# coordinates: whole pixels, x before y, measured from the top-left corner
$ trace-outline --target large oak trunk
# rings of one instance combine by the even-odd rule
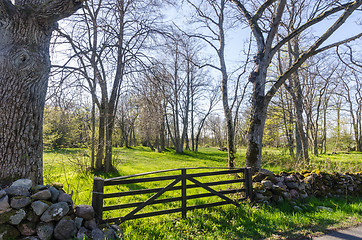
[[[29,178],[38,183],[43,183],[42,174],[43,170],[42,161],[42,121],[50,67],[49,48],[51,35],[56,25],[56,21],[73,13],[80,5],[76,2],[55,0],[50,2],[44,1],[16,1],[17,7],[7,0],[0,0],[0,177],[1,181],[8,182],[18,178]]]

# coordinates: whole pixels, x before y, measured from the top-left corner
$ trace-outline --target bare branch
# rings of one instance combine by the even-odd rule
[[[278,49],[279,49],[285,44],[293,38],[308,28],[320,22],[329,16],[343,10],[348,8],[351,6],[359,6],[361,5],[361,1],[356,1],[358,2],[351,2],[339,6],[322,13],[316,17],[312,19],[296,29],[292,32],[286,37],[281,40],[280,42],[275,45],[270,53],[270,57],[274,56],[274,55]]]
[[[277,10],[276,15],[273,19],[270,31],[269,32],[266,41],[265,52],[269,52],[271,48],[272,44],[279,27],[281,20],[286,4],[286,0],[280,0],[278,6]]]
[[[362,37],[362,33],[359,34],[344,40],[331,44],[316,50],[315,53],[316,54],[320,53],[321,52],[325,51],[334,47],[337,47],[343,44],[345,44],[349,42],[353,41]]]
[[[265,44],[263,35],[262,31],[259,26],[257,22],[258,18],[253,18],[242,3],[238,0],[229,0],[232,2],[236,4],[238,8],[242,13],[247,20],[250,27],[253,33],[253,34],[257,41],[258,51],[261,52],[264,50],[264,44]]]
[[[264,2],[259,8],[253,17],[253,18],[256,22],[262,15],[267,8],[277,0],[268,0]]]
[[[362,5],[362,1],[360,0],[348,6],[344,12],[340,17],[322,36],[304,53],[299,57],[296,61],[285,73],[281,75],[266,95],[265,98],[266,103],[269,103],[272,98],[276,92],[282,85],[286,80],[286,79],[290,77],[292,73],[296,71],[308,58],[320,52],[321,51],[315,51],[337,30],[358,7]]]

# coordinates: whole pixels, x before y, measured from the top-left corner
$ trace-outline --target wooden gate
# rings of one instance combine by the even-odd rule
[[[182,168],[176,169],[158,171],[119,177],[108,179],[94,178],[93,194],[92,199],[92,205],[94,209],[98,223],[112,223],[110,222],[120,223],[127,220],[180,212],[182,213],[182,217],[185,218],[188,211],[197,209],[230,204],[238,206],[238,201],[248,199],[252,200],[252,189],[251,168],[246,168]],[[112,193],[105,193],[103,189],[107,186],[170,181],[167,186],[160,188],[142,189]],[[112,198],[119,198],[127,196],[142,195],[151,193],[156,193],[144,201],[127,203],[116,205],[104,206],[104,200]],[[147,206],[157,204],[168,203],[181,202],[181,207],[157,211],[153,211],[144,213],[138,213]],[[188,206],[188,200],[208,197],[217,196],[223,201]],[[113,211],[128,208],[134,208],[124,216],[103,219],[103,213],[107,211]],[[202,182],[196,178],[207,177],[221,175],[235,176],[234,179],[208,182]],[[229,184],[236,184],[241,183],[236,189],[215,190],[210,186],[217,186]],[[163,199],[159,199],[160,196],[169,191],[176,191],[180,191],[180,197],[171,197]],[[206,193],[187,195],[187,189],[200,188],[206,190]],[[243,193],[243,197],[239,197],[235,201],[226,195],[235,193]],[[144,176],[158,174],[171,173],[178,172],[181,174],[163,176],[149,177]],[[187,173],[191,171],[211,170],[207,172]],[[190,182],[193,184],[186,184]]]

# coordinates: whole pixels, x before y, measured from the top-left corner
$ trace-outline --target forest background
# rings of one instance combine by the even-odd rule
[[[253,113],[252,107],[255,88],[253,78],[258,60],[258,44],[247,27],[248,23],[242,19],[235,4],[224,1],[184,1],[177,4],[154,0],[145,1],[125,0],[113,2],[99,0],[85,2],[85,7],[70,18],[62,21],[53,39],[52,50],[52,70],[44,116],[44,146],[49,149],[76,147],[90,149],[91,168],[110,171],[112,167],[112,147],[129,147],[142,145],[161,152],[171,147],[181,154],[185,149],[198,152],[199,146],[214,146],[229,152],[229,166],[234,166],[236,148],[247,147]],[[335,44],[332,48],[310,57],[299,67],[297,77],[290,77],[282,84],[269,103],[262,139],[263,146],[284,148],[292,160],[309,162],[308,152],[314,155],[344,151],[362,151],[362,92],[361,71],[361,19],[356,12],[321,48]],[[271,61],[263,87],[273,89],[280,75],[291,65],[291,61],[307,51],[309,44],[319,40],[327,28],[340,18],[341,14],[336,12],[306,31],[301,33],[278,51]],[[289,1],[285,7],[286,17],[280,20],[280,27],[274,41],[284,37],[298,24],[302,25],[322,13],[342,5],[341,0],[332,3],[301,1]],[[265,37],[280,4],[269,0],[263,4],[254,1],[245,5],[253,12],[265,7],[260,26]]]

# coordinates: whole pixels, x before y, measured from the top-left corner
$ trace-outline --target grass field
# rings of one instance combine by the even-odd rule
[[[344,226],[349,226],[362,221],[362,199],[347,197],[342,199],[309,199],[303,202],[289,203],[285,202],[281,204],[268,206],[251,204],[246,202],[237,207],[230,205],[188,212],[188,218],[181,219],[179,214],[175,214],[128,221],[121,224],[121,228],[124,232],[126,239],[258,239],[262,238],[279,239],[286,237],[294,238],[324,231],[328,228],[336,228]],[[120,148],[114,150],[114,164],[118,172],[107,175],[101,174],[97,176],[107,178],[159,170],[186,167],[227,167],[227,153],[219,151],[214,148],[201,148],[199,153],[187,152],[180,154],[175,154],[172,150],[162,153],[153,152],[143,147],[137,147],[132,149]],[[89,163],[89,154],[87,150],[77,149],[67,149],[56,151],[44,151],[44,183],[61,182],[64,186],[64,190],[69,193],[73,192],[73,199],[76,204],[91,204],[91,196],[94,173],[88,171]],[[277,149],[266,149],[263,156],[263,167],[277,172],[284,170],[288,171],[306,168],[318,168],[330,171],[362,171],[362,154],[357,153],[325,155],[314,157],[308,166],[293,162],[287,157],[285,152]],[[240,149],[237,156],[237,166],[244,166],[245,150]],[[332,212],[317,209],[318,205],[333,208]],[[294,211],[295,204],[301,207],[304,211]],[[138,188],[151,187],[141,184]],[[126,199],[122,201],[132,201]]]

